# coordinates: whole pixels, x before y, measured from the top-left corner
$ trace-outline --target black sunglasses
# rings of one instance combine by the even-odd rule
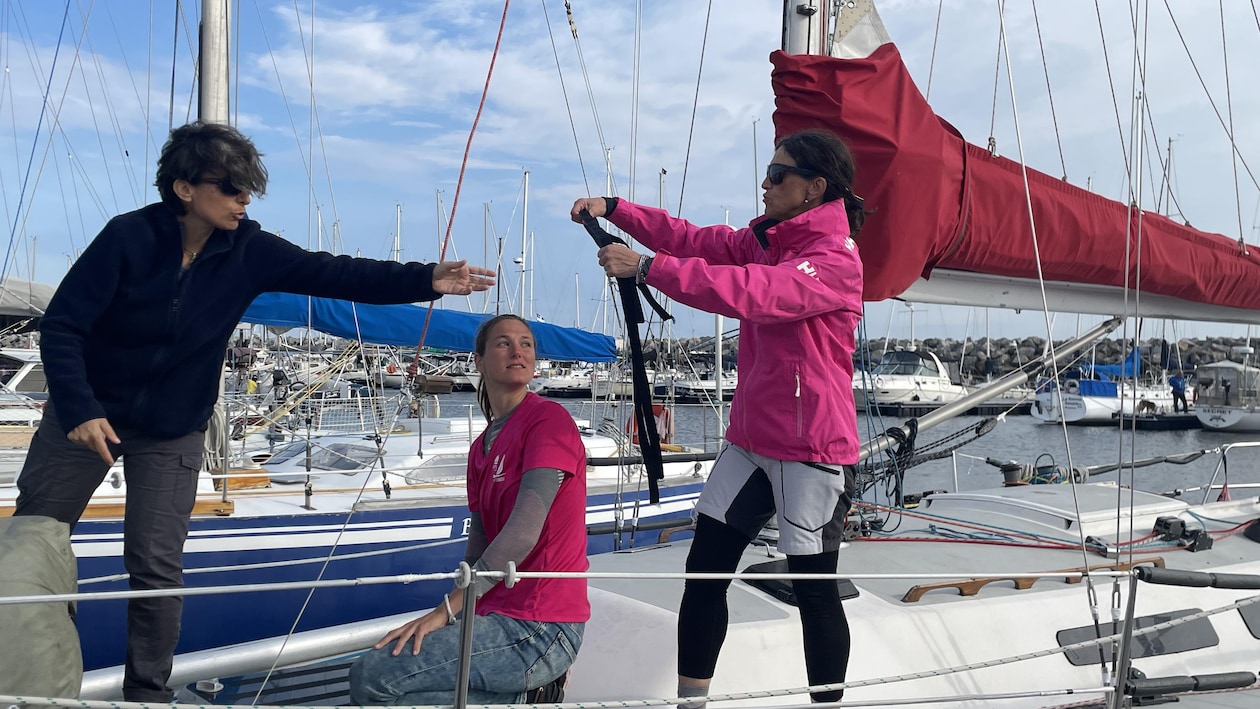
[[[794,173],[806,179],[811,179],[818,176],[818,172],[804,168],[777,163],[772,163],[767,166],[766,178],[771,184],[776,185],[781,184],[788,173]]]
[[[203,178],[198,178],[197,183],[209,183],[215,185],[223,196],[233,197],[238,195],[245,191],[232,184],[229,178]]]

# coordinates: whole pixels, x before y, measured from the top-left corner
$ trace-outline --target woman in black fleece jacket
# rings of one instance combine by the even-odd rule
[[[383,304],[433,300],[445,294],[465,295],[492,287],[494,272],[459,262],[405,264],[309,252],[265,230],[245,215],[252,195],[264,195],[268,174],[252,141],[224,124],[193,123],[173,130],[160,155],[155,181],[162,201],[111,219],[65,276],[40,323],[42,358],[51,397],[19,478],[16,515],[44,515],[75,525],[115,459],[123,454],[127,484],[124,561],[133,589],[182,587],[182,551],[195,498],[205,428],[217,395],[226,345],[242,315],[257,294],[276,291]],[[166,685],[179,632],[182,600],[175,597],[130,600],[124,696],[129,701],[170,702],[173,693]]]

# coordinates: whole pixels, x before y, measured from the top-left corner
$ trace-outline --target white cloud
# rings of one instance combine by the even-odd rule
[[[328,221],[339,219],[348,250],[384,257],[398,202],[405,206],[404,249],[415,256],[435,252],[434,190],[441,189],[447,211],[498,27],[500,6],[444,1],[373,4],[341,0],[319,4],[312,41],[310,19],[282,1],[241,10],[240,124],[266,153],[274,185],[254,214],[301,244],[311,218],[304,160],[313,170],[314,197]],[[488,201],[501,234],[519,196],[522,169],[531,170],[531,226],[538,234],[537,294],[549,322],[572,322],[573,302],[599,299],[594,250],[565,218],[570,200],[587,192],[604,193],[603,158],[574,44],[559,0],[547,4],[569,100],[566,107],[540,3],[512,3],[487,103],[472,148],[455,229],[459,252],[476,260],[482,251],[482,204]],[[81,164],[76,174],[57,147],[35,197],[27,232],[39,234],[47,265],[94,233],[113,209],[128,209],[151,198],[152,161],[166,129],[171,70],[171,17],[154,16],[151,41],[147,9],[114,6],[88,28],[95,53],[81,52],[73,82],[65,82],[70,62],[61,63],[53,85],[70,87],[60,119]],[[1039,3],[1040,43],[1029,7],[1007,3],[1007,23],[1025,153],[1030,165],[1057,176],[1061,140],[1070,180],[1115,197],[1126,187],[1121,134],[1127,144],[1132,33],[1124,4],[1102,4],[1112,81],[1105,72],[1092,1]],[[752,123],[757,118],[757,164],[769,161],[773,108],[767,56],[780,42],[780,7],[762,0],[714,3],[686,181],[684,215],[698,222],[721,222],[726,207],[737,224],[754,217],[761,165],[754,165]],[[984,145],[992,122],[1003,154],[1018,157],[1004,68],[993,120],[998,18],[994,5],[947,0],[936,37],[937,0],[881,1],[882,16],[921,87],[932,77],[932,105],[972,141]],[[1146,144],[1162,151],[1174,136],[1178,199],[1197,226],[1235,235],[1238,221],[1227,142],[1163,7],[1153,4],[1147,40],[1148,96],[1157,135]],[[636,200],[656,204],[659,169],[666,168],[666,203],[678,208],[707,3],[646,3],[639,82]],[[621,195],[630,193],[634,2],[574,3],[584,59]],[[30,9],[33,37],[8,37],[11,69],[0,108],[1,142],[23,159],[31,153],[30,141],[60,16],[50,8]],[[1260,170],[1257,98],[1244,75],[1258,60],[1250,9],[1227,6],[1231,61],[1234,122],[1243,155]],[[1224,106],[1219,19],[1192,1],[1170,3],[1217,105]],[[180,45],[174,104],[179,123],[188,105],[188,51]],[[321,133],[311,138],[306,53],[312,45]],[[6,209],[15,209],[21,161],[0,161]],[[1243,229],[1253,228],[1257,191],[1243,177]],[[919,328],[957,329],[962,316],[939,314],[919,319]],[[1051,119],[1040,55],[1044,43],[1058,124]],[[88,204],[67,226],[63,203]],[[708,316],[694,315],[688,327],[707,334]],[[582,297],[574,296],[573,273],[581,273]],[[1112,107],[1112,85],[1120,105],[1119,129]],[[148,123],[154,135],[147,144],[140,128]],[[84,196],[89,185],[101,195],[93,201]],[[511,234],[518,239],[520,207]],[[573,131],[582,146],[579,166]],[[39,56],[39,69],[23,56]]]

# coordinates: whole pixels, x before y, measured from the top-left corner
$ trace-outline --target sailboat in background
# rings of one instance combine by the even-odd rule
[[[1062,422],[1078,425],[1115,425],[1118,414],[1130,417],[1149,408],[1152,414],[1172,412],[1173,399],[1170,387],[1165,383],[1153,382],[1144,370],[1140,348],[1135,346],[1121,364],[1114,365],[1080,364],[1065,372],[1056,380],[1047,380],[1039,386],[1030,411],[1031,415],[1039,421],[1054,424]]]
[[[1198,367],[1195,372],[1196,384],[1196,397],[1195,414],[1204,429],[1248,434],[1260,431],[1260,368],[1248,363],[1250,352],[1244,362],[1224,361]]]

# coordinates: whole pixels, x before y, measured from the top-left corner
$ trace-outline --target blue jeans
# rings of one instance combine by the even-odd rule
[[[527,691],[543,686],[564,674],[575,659],[582,640],[584,623],[553,623],[519,620],[492,613],[474,619],[468,699],[469,704],[502,704],[523,702]],[[424,636],[419,654],[412,655],[408,645],[398,657],[391,654],[395,644],[367,651],[350,667],[349,686],[352,703],[363,705],[453,705],[459,664],[460,624],[442,627]]]

